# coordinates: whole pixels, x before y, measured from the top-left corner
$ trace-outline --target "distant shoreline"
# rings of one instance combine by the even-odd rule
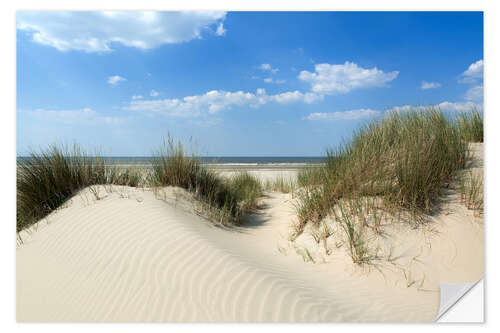
[[[222,171],[257,170],[284,171],[288,170],[293,171],[309,167],[319,167],[324,165],[325,157],[303,157],[299,156],[281,157],[261,157],[257,156],[239,157],[212,157],[200,157],[203,165],[209,168]],[[141,169],[152,169],[151,161],[152,157],[123,157],[102,157],[106,166],[114,166],[120,168],[127,168],[131,167]],[[18,164],[22,159],[29,159],[29,157],[19,156],[15,158]]]

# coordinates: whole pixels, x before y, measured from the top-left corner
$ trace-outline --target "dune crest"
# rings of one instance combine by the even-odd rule
[[[17,320],[23,322],[312,322],[381,322],[434,321],[439,309],[440,290],[422,290],[416,285],[407,287],[400,272],[364,270],[353,264],[341,249],[335,250],[328,262],[306,263],[287,239],[290,221],[295,217],[291,194],[267,193],[258,212],[249,216],[245,226],[228,229],[216,227],[194,213],[189,193],[177,188],[166,188],[158,192],[122,186],[99,187],[98,198],[86,188],[49,217],[20,234],[24,242],[17,248]],[[465,214],[464,209],[435,218],[436,235],[429,238],[431,246],[420,267],[427,275],[428,283],[467,281],[479,278],[483,275],[482,240],[482,226],[475,222],[471,212]],[[414,236],[408,236],[416,242],[423,238],[416,230]]]

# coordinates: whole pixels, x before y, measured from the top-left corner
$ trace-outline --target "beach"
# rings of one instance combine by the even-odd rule
[[[86,189],[70,199],[64,206],[20,234],[24,242],[17,247],[17,321],[24,322],[428,322],[434,321],[439,309],[439,282],[475,282],[483,276],[483,230],[482,219],[477,218],[452,196],[441,214],[433,219],[432,227],[414,231],[403,225],[386,230],[393,237],[395,262],[363,268],[353,264],[345,250],[329,243],[332,253],[328,256],[306,233],[294,242],[289,241],[290,222],[295,218],[293,193],[266,192],[260,203],[261,208],[246,217],[242,226],[227,228],[216,226],[200,216],[190,194],[181,188],[166,187],[156,192],[149,189],[113,185],[99,188],[100,201]],[[293,176],[298,169],[283,166],[276,168],[246,169],[264,180],[283,175]],[[482,145],[474,145],[475,167],[482,169]],[[306,247],[313,260],[306,260],[304,254]],[[236,170],[218,170],[227,176]]]

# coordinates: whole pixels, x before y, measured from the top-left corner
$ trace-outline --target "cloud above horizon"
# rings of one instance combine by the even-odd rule
[[[112,43],[119,43],[126,46],[145,50],[154,48],[164,44],[181,43],[196,39],[201,39],[204,31],[210,31],[217,36],[223,36],[226,32],[223,23],[226,16],[226,12],[196,11],[176,12],[142,11],[88,11],[74,12],[52,11],[19,11],[16,17],[17,29],[32,32],[32,38],[34,42],[53,47],[61,51],[74,50],[88,52],[112,52]]]
[[[255,93],[240,91],[212,90],[200,95],[187,96],[182,98],[170,98],[158,100],[133,100],[121,109],[137,111],[143,111],[150,115],[159,114],[181,117],[195,117],[205,114],[214,114],[223,110],[228,110],[236,106],[256,108],[272,102],[282,104],[297,103],[299,102],[309,104],[324,100],[324,96],[336,93],[347,93],[353,89],[372,87],[381,87],[396,78],[399,72],[395,71],[386,73],[376,68],[366,69],[359,67],[356,63],[346,62],[342,65],[319,64],[315,66],[316,72],[312,73],[303,70],[298,78],[312,84],[310,92],[302,92],[298,90],[279,93],[269,96],[264,89],[258,88]],[[280,70],[274,67],[267,63],[263,63],[258,67],[261,71],[273,74]],[[264,79],[265,83],[281,84],[286,81],[269,77]],[[326,113],[318,113],[315,117],[331,117]],[[364,117],[372,110],[362,109]],[[353,112],[350,119],[357,119]],[[154,98],[158,95],[149,94]],[[341,115],[334,115],[334,119]]]
[[[320,112],[311,113],[304,119],[311,120],[326,120],[330,121],[341,120],[352,120],[375,117],[380,114],[380,111],[369,109],[356,109],[358,110],[353,110],[334,112],[328,112],[324,113]]]
[[[143,111],[150,114],[158,114],[181,117],[195,117],[204,114],[215,114],[221,111],[230,109],[237,106],[257,108],[268,103],[275,102],[281,104],[285,104],[297,102],[302,102],[310,104],[323,99],[323,96],[311,92],[303,93],[299,91],[291,91],[272,95],[268,95],[264,89],[260,88],[254,93],[241,91],[232,92],[221,90],[213,90],[201,95],[188,96],[181,98],[153,100],[134,100],[121,109],[135,111]]]
[[[482,102],[483,100],[483,93],[484,95],[483,88],[483,84],[482,84],[469,88],[465,94],[465,99],[469,101],[475,101]]]
[[[404,105],[391,107],[385,110],[363,109],[333,112],[325,112],[327,113],[319,112],[311,113],[302,119],[307,120],[321,120],[325,121],[350,120],[372,118],[387,112],[407,112],[413,110],[424,111],[431,107],[436,108],[442,111],[459,112],[466,112],[474,110],[483,110],[483,105],[471,102],[450,102],[446,101],[435,105],[427,106]]]
[[[430,82],[422,81],[421,85],[421,89],[423,90],[434,89],[441,87],[441,84],[436,82]]]
[[[476,85],[467,90],[464,96],[465,100],[483,102],[484,90],[483,85],[484,67],[483,60],[481,59],[470,65],[467,70],[462,73],[459,80],[459,83],[473,84]]]
[[[127,79],[118,75],[116,75],[108,77],[107,82],[108,84],[112,85],[116,85],[120,83],[120,82],[127,81]]]
[[[259,69],[265,72],[269,72],[273,74],[277,73],[279,70],[279,68],[273,68],[270,64],[266,63],[264,63],[259,66]]]
[[[315,72],[301,71],[298,77],[301,80],[311,84],[311,90],[316,93],[328,95],[339,94],[344,94],[356,89],[375,87],[384,87],[389,82],[395,79],[398,75],[400,71],[385,72],[376,68],[368,69],[360,67],[355,63],[347,61],[343,64],[336,64],[334,65],[326,63],[315,65]]]
[[[282,79],[274,79],[271,77],[267,77],[269,78],[265,78],[262,80],[266,83],[282,84],[286,82],[286,80]]]
[[[89,108],[77,109],[58,110],[54,109],[44,109],[41,108],[33,110],[24,110],[19,112],[28,113],[36,117],[47,119],[57,122],[69,124],[97,123],[102,123],[113,124],[122,123],[124,119],[119,117],[104,116]]]
[[[466,71],[464,71],[461,75],[461,79],[458,81],[461,83],[475,83],[479,81],[482,81],[483,77],[483,73],[484,67],[483,60],[481,59],[470,65]]]
[[[430,107],[438,109],[442,111],[461,112],[466,112],[474,110],[474,109],[479,110],[483,110],[483,105],[478,103],[474,103],[470,101],[466,102],[451,102],[445,101],[438,104],[426,106],[421,106],[409,105],[397,106],[387,109],[387,111],[391,111],[402,112],[413,110],[418,110],[425,111]]]

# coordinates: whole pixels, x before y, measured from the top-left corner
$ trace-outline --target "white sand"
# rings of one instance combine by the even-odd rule
[[[181,190],[169,188],[158,194],[133,188],[113,186],[109,194],[101,187],[101,199],[97,201],[87,189],[72,199],[66,206],[32,228],[32,233],[22,232],[24,243],[17,248],[17,320],[24,322],[70,321],[87,322],[326,322],[434,321],[439,309],[439,282],[470,282],[481,278],[483,273],[483,233],[482,220],[475,217],[451,196],[442,214],[433,219],[432,227],[412,230],[404,226],[387,229],[395,245],[395,263],[365,268],[353,265],[344,248],[332,246],[332,255],[322,257],[322,251],[304,237],[291,245],[288,241],[289,225],[295,218],[292,196],[288,194],[271,193],[263,199],[263,209],[248,218],[246,226],[228,230],[216,227],[193,213],[188,194]],[[305,262],[299,253],[303,253],[302,246],[309,246],[316,263]]]

